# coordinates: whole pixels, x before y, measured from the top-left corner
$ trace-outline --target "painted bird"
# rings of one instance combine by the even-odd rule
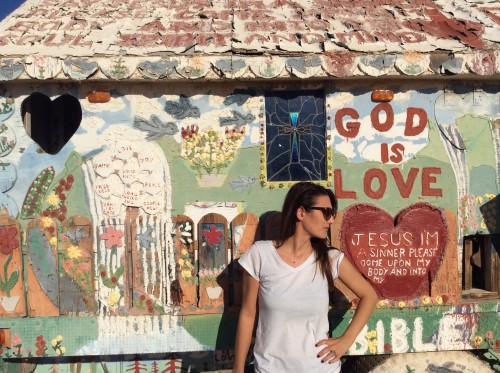
[[[151,115],[150,120],[137,116],[134,119],[133,127],[138,129],[144,131],[148,133],[147,138],[149,140],[157,140],[165,135],[172,135],[176,134],[179,130],[177,126],[174,122],[163,122],[160,118],[155,115]]]
[[[173,116],[177,119],[183,119],[187,117],[191,117],[200,118],[200,111],[198,107],[192,105],[189,99],[185,95],[181,94],[178,102],[174,101],[166,101],[164,110],[169,114]]]
[[[219,119],[220,126],[227,126],[234,125],[236,129],[239,129],[248,123],[250,123],[254,121],[255,120],[255,116],[253,114],[249,113],[245,115],[241,113],[231,110],[233,117],[223,117],[219,118]]]

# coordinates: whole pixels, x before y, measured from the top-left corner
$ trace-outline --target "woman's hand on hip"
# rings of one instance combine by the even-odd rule
[[[347,352],[351,344],[342,336],[338,338],[330,338],[321,340],[316,343],[316,347],[325,347],[318,353],[317,357],[320,358],[322,363],[333,363],[339,361],[342,356]]]

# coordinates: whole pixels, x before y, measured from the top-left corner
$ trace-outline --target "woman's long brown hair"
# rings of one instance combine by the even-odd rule
[[[315,205],[318,197],[323,195],[328,196],[331,202],[333,211],[335,216],[338,208],[337,199],[332,191],[319,185],[309,182],[299,182],[291,187],[286,196],[283,205],[281,217],[281,221],[279,235],[276,241],[277,247],[281,247],[287,239],[295,234],[297,220],[296,213],[298,208],[303,207],[308,210]],[[316,254],[316,258],[320,271],[326,278],[328,282],[329,289],[333,291],[333,279],[331,263],[328,253],[331,248],[327,239],[322,239],[314,237],[310,241]]]

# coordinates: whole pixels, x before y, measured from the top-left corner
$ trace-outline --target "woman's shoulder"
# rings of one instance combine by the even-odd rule
[[[330,247],[328,253],[330,259],[339,258],[344,255],[342,251],[339,249],[334,247]]]
[[[275,247],[274,242],[270,240],[258,240],[260,241],[256,241],[251,245],[250,249],[262,251],[260,250],[267,250],[274,249]]]
[[[259,253],[260,255],[269,253],[274,247],[273,241],[263,240],[261,241],[256,241],[251,245],[247,251],[247,253]]]

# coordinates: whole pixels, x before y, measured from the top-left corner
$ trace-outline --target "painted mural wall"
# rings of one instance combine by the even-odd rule
[[[210,354],[211,363],[222,367],[232,359],[231,345],[241,294],[241,271],[236,261],[256,239],[274,237],[278,214],[287,188],[297,180],[312,180],[335,190],[341,210],[331,232],[332,244],[342,250],[378,291],[380,302],[372,319],[351,350],[351,354],[390,353],[478,348],[499,342],[498,304],[461,305],[462,238],[471,234],[500,234],[497,219],[500,141],[500,90],[498,84],[400,81],[382,87],[390,97],[376,99],[376,88],[367,84],[247,85],[196,83],[176,84],[43,84],[5,84],[0,90],[0,207],[0,339],[3,357],[77,356],[218,350]],[[338,283],[339,328],[344,327],[357,300],[343,284]],[[429,307],[437,307],[432,326],[424,323]],[[492,313],[492,317],[479,324],[479,312]],[[411,317],[400,312],[415,310]],[[207,357],[192,353],[191,359]]]

